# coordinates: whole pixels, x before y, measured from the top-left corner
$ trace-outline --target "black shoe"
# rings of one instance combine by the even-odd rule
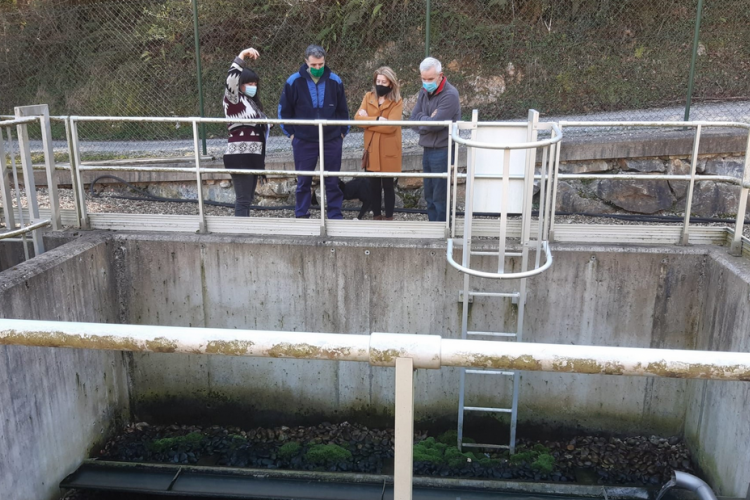
[[[308,219],[310,218],[310,214],[305,214],[307,215],[298,216],[294,216],[297,218]]]

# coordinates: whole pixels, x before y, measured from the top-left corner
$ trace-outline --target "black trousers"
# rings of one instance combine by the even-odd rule
[[[370,181],[373,215],[376,217],[381,215],[381,200],[384,200],[385,206],[385,217],[393,217],[395,202],[394,181],[394,177],[388,177],[380,178],[371,176]],[[382,191],[383,195],[381,198],[381,192]]]
[[[253,200],[257,184],[257,176],[246,174],[230,174],[231,176],[236,196],[235,207],[235,216],[242,217],[248,217],[250,208]],[[230,154],[223,157],[225,168],[232,169],[265,170],[265,155],[257,154]]]

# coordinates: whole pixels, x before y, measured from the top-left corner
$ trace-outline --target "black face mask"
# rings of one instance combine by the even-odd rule
[[[386,95],[391,92],[392,88],[388,86],[380,85],[376,85],[376,92],[379,97],[385,96]]]

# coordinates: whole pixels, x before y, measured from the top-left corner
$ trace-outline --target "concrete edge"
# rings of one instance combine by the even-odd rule
[[[567,483],[542,483],[511,481],[500,481],[417,476],[413,478],[413,486],[447,489],[470,489],[501,492],[603,498],[605,490],[608,497],[648,500],[656,490],[642,487],[566,484]],[[271,469],[259,469],[226,467],[198,466],[129,462],[118,462],[87,459],[81,465],[121,468],[157,469],[175,471],[180,470],[207,473],[219,473],[229,475],[251,476],[258,478],[267,478],[329,482],[341,482],[379,484],[393,484],[393,476],[372,474],[320,472]]]
[[[111,235],[101,232],[93,232],[89,234],[82,234],[80,237],[56,247],[40,255],[19,264],[0,273],[0,293],[5,290],[21,284],[32,277],[51,270],[71,258],[90,250],[111,239]]]

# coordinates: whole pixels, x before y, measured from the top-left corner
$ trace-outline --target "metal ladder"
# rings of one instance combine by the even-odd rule
[[[555,154],[554,148],[559,141],[553,131],[551,140],[538,142],[538,112],[531,110],[528,122],[507,124],[490,123],[484,133],[475,110],[472,122],[457,125],[453,139],[468,146],[466,193],[466,204],[462,240],[449,239],[448,261],[464,274],[463,289],[459,291],[459,300],[462,304],[461,338],[500,341],[521,341],[523,337],[524,315],[527,296],[527,278],[546,270],[553,262],[545,237],[544,215],[549,211],[550,184],[548,177]],[[515,450],[520,372],[508,370],[461,368],[460,373],[458,420],[458,448],[508,449],[512,455]],[[513,301],[518,307],[514,331],[490,331],[474,329],[469,323],[469,307],[475,297]],[[464,417],[467,412],[510,414],[510,437],[507,445],[464,442]],[[466,404],[466,377],[498,377],[512,382],[510,407],[476,406]],[[496,248],[472,251],[472,234],[474,227],[474,211],[499,212],[499,226],[482,221],[478,222],[478,236],[495,236]],[[537,148],[544,145],[540,180],[540,202],[535,241],[531,239],[532,204]],[[511,291],[482,291],[472,288],[473,278],[496,280],[503,279],[519,280],[517,287]],[[473,256],[496,260],[498,272],[489,272],[471,269],[471,261]],[[507,258],[521,258],[520,272],[508,272]],[[457,266],[452,257],[454,243],[462,246],[462,264]],[[455,139],[460,128],[471,129],[471,141]],[[480,142],[495,135],[501,140],[511,140],[506,144]],[[518,239],[519,251],[508,251],[509,239]],[[508,214],[521,214],[520,221],[508,221]],[[536,250],[536,257],[530,270],[530,250]],[[481,149],[501,151],[502,155],[496,153],[482,154]],[[546,263],[541,265],[541,251],[546,252]]]

